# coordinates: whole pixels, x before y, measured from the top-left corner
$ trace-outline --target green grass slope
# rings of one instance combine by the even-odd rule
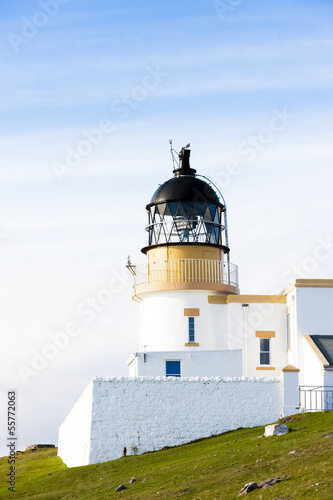
[[[245,497],[252,500],[280,498],[285,499],[333,499],[333,437],[324,437],[333,433],[333,411],[309,414],[301,414],[285,419],[292,430],[288,435],[263,438],[264,428],[241,429],[185,445],[139,456],[132,456],[101,464],[72,468],[67,468],[56,454],[56,449],[46,449],[38,451],[29,451],[19,454],[16,464],[16,493],[8,491],[6,482],[9,469],[6,457],[0,459],[0,500],[17,498],[32,499],[150,499],[224,499],[235,499],[245,483],[254,482],[259,483],[269,478],[280,477],[284,480],[271,488],[255,490]],[[122,483],[127,489],[116,493],[115,489]],[[132,484],[126,484],[134,475],[138,479]]]

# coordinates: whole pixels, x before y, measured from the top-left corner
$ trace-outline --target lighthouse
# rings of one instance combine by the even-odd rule
[[[333,279],[297,279],[277,295],[240,295],[236,267],[230,261],[226,204],[222,194],[210,181],[190,166],[190,148],[184,147],[174,164],[173,177],[159,186],[146,207],[148,215],[148,244],[142,250],[146,260],[142,265],[126,265],[134,276],[133,297],[141,306],[141,327],[139,351],[132,354],[127,361],[129,377],[94,377],[61,426],[59,432],[59,455],[69,467],[97,463],[119,458],[125,454],[138,454],[181,444],[237,428],[269,424],[282,416],[292,415],[300,410],[333,410]]]
[[[173,176],[158,187],[146,207],[148,218],[148,245],[141,250],[148,260],[142,265],[129,266],[134,276],[133,299],[141,304],[140,353],[134,353],[127,362],[131,376],[204,376],[223,375],[226,367],[225,356],[228,355],[228,363],[233,375],[241,375],[241,351],[230,352],[230,340],[227,308],[223,314],[210,306],[211,298],[239,294],[237,266],[230,262],[230,252],[228,240],[227,209],[223,196],[212,182],[200,175],[190,165],[190,147],[183,147],[179,154],[179,160],[174,163]]]

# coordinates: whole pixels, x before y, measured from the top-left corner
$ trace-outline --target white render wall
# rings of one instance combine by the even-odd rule
[[[199,376],[204,377],[238,377],[242,376],[242,350],[204,351],[197,351],[194,346],[187,351],[175,351],[153,352],[144,353],[142,352],[136,353],[128,360],[129,370],[129,376],[142,376],[157,377],[166,375],[166,360],[179,360],[181,363],[181,377],[195,377]]]
[[[282,379],[252,378],[193,378],[189,379],[163,378],[115,378],[109,379],[95,378],[88,387],[90,393],[92,387],[92,398],[82,397],[73,409],[61,427],[59,435],[59,455],[69,467],[98,463],[123,457],[125,446],[128,455],[142,453],[161,449],[166,446],[180,445],[200,438],[207,437],[240,427],[251,427],[268,424],[277,420],[283,414],[284,400]],[[91,414],[90,441],[86,442],[89,432],[85,416]],[[296,413],[297,400],[291,412]],[[82,441],[78,440],[79,435]]]
[[[286,340],[287,342],[287,333],[286,304],[276,303],[271,302],[269,303],[249,303],[247,307],[242,307],[242,303],[230,303],[226,305],[210,305],[215,308],[218,315],[218,308],[224,307],[228,308],[231,341],[230,345],[232,349],[243,349],[243,374],[250,377],[267,376],[279,376],[283,368],[287,365],[288,358]],[[270,367],[274,367],[274,370],[257,370],[258,367],[263,368],[260,364],[260,340],[256,335],[256,331],[274,331],[276,336],[270,339]]]
[[[283,367],[288,365],[286,303],[249,303],[247,307],[242,307],[242,303],[212,304],[208,303],[208,297],[217,294],[211,291],[197,290],[180,291],[176,290],[147,293],[143,295],[141,305],[142,318],[140,351],[152,352],[191,351],[243,350],[243,365],[242,374],[246,376],[279,376]],[[271,365],[275,370],[258,371],[256,367],[260,367],[260,340],[256,336],[256,330],[265,331],[275,331],[275,337],[271,339]],[[188,317],[184,316],[184,308],[199,308],[200,316],[195,317],[195,342],[199,343],[199,347],[191,348],[184,345],[188,342]],[[233,376],[233,374],[216,372],[208,374],[211,360],[207,359],[207,364],[203,364],[201,373],[184,373],[184,376],[198,375],[203,376]],[[153,374],[164,376],[164,367],[161,372]]]
[[[292,348],[296,359],[294,365],[300,368],[300,385],[314,385],[318,384],[318,370],[309,360],[309,353],[305,351],[307,345],[302,337],[305,335],[333,335],[333,288],[309,287],[297,287],[293,291],[295,298],[294,300],[296,309],[296,322],[294,334],[297,334],[297,345],[293,345]],[[323,377],[322,379],[320,385],[323,385]]]
[[[200,316],[195,317],[195,342],[200,344],[198,348],[203,350],[228,349],[228,311],[226,306],[218,311],[212,309],[212,305],[208,303],[208,296],[214,294],[210,291],[200,290],[189,290],[185,291],[175,290],[149,292],[142,296],[141,309],[141,334],[140,351],[173,351],[186,350],[185,344],[188,340],[188,317],[184,316],[184,308],[200,308]]]
[[[323,385],[326,387],[324,388],[329,388],[333,389],[333,369],[329,369],[329,370],[326,369],[323,374],[323,378],[324,382]]]
[[[299,336],[308,335],[333,335],[333,288],[303,287],[296,289],[297,313],[297,326]]]
[[[316,355],[306,340],[303,337],[302,341],[303,347],[303,363],[300,365],[303,365],[305,369],[302,378],[302,385],[309,386],[320,386],[324,385],[324,372],[322,363]]]
[[[81,465],[89,465],[91,438],[91,423],[93,403],[94,382],[92,380],[86,388],[59,429],[58,450],[58,454],[66,464],[70,466]]]

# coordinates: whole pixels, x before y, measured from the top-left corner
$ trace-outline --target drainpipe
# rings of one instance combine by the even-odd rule
[[[244,359],[243,363],[244,371],[243,376],[248,376],[248,312],[249,304],[242,304],[242,306],[244,313]]]

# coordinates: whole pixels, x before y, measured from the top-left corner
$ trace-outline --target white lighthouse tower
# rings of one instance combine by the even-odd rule
[[[309,410],[333,410],[333,279],[297,279],[278,295],[239,295],[237,267],[230,263],[227,226],[226,205],[222,195],[210,181],[196,174],[189,164],[190,150],[186,147],[181,150],[173,177],[158,187],[148,205],[148,245],[141,251],[148,257],[145,264],[134,266],[129,262],[128,267],[134,276],[133,298],[141,305],[141,327],[140,350],[128,358],[129,377],[94,377],[59,429],[59,454],[68,466],[86,465],[119,458],[125,454],[137,454],[177,445],[237,428],[265,425],[283,416],[295,414],[302,408]]]
[[[129,266],[134,275],[134,290],[133,299],[141,303],[141,325],[140,352],[133,354],[127,362],[131,376],[230,376],[242,375],[242,349],[231,350],[227,309],[224,315],[209,306],[213,296],[239,295],[237,266],[230,263],[229,255],[226,205],[222,195],[210,181],[196,174],[196,170],[190,167],[190,150],[185,146],[179,154],[179,159],[173,171],[174,176],[158,187],[146,208],[148,213],[148,245],[141,250],[147,257],[147,262],[141,265]]]

